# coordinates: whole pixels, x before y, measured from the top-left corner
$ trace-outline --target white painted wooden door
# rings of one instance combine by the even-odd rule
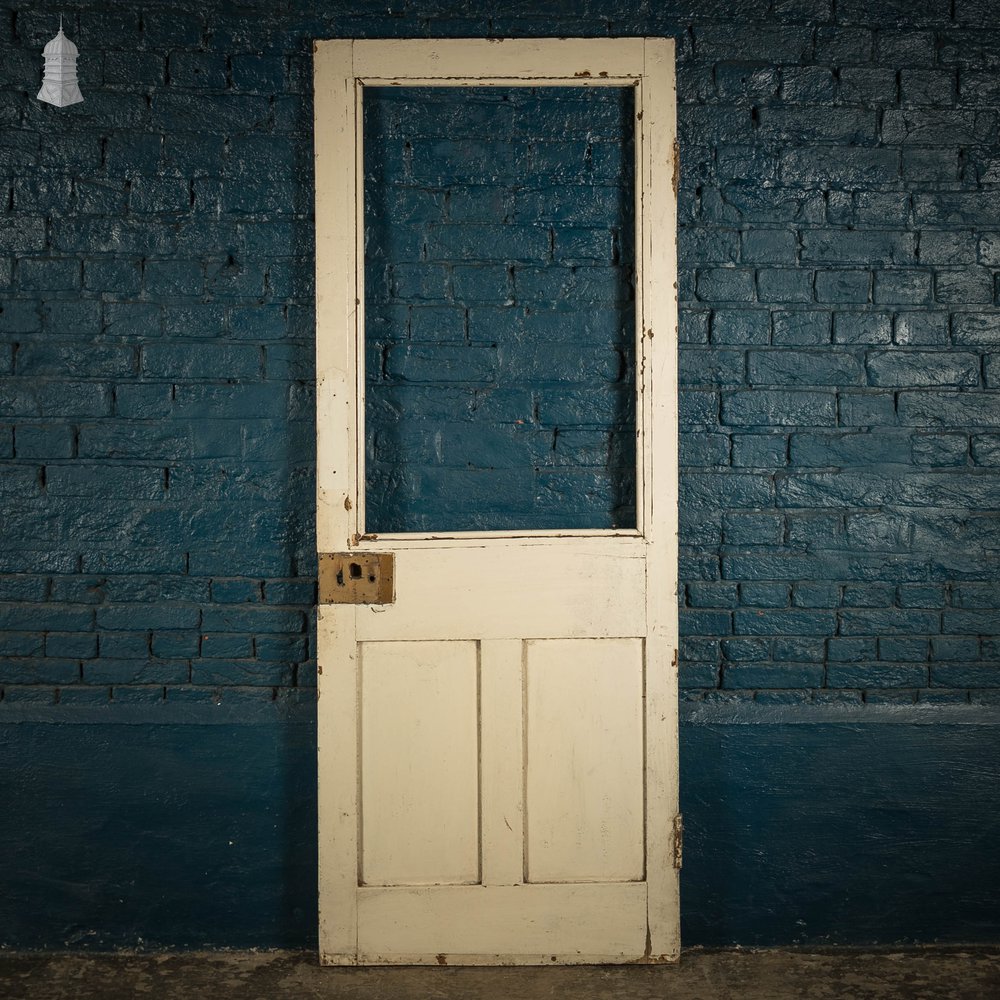
[[[679,951],[676,687],[676,391],[675,177],[673,43],[659,38],[622,40],[334,41],[316,43],[318,505],[318,551],[352,558],[380,552],[393,563],[390,598],[373,604],[321,603],[318,613],[320,946],[323,963],[536,964],[675,960]],[[371,535],[363,522],[363,276],[359,168],[360,107],[367,85],[517,86],[636,86],[636,209],[637,529]]]

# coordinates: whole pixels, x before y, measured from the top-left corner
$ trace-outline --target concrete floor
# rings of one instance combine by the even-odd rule
[[[291,952],[98,955],[0,953],[0,996],[5,1000],[89,1000],[124,1000],[147,996],[156,1000],[271,1000],[323,998],[342,1000],[614,1000],[901,1000],[998,1000],[1000,996],[1000,949],[965,948],[904,950],[750,951],[685,951],[679,966],[523,968],[399,968],[321,969],[312,953]]]

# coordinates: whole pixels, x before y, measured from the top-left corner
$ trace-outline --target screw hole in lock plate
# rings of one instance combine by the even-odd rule
[[[387,604],[394,602],[394,559],[391,553],[319,553],[319,604]]]

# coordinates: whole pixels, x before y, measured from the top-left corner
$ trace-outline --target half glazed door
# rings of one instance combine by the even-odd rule
[[[315,48],[320,957],[325,964],[526,964],[674,961],[679,953],[676,638],[676,250],[673,43],[668,40],[320,41]],[[628,307],[629,514],[617,525],[560,524],[559,504],[549,508],[545,528],[488,520],[403,523],[375,512],[371,399],[366,407],[366,197],[383,166],[364,157],[366,101],[391,88],[448,88],[455,99],[555,92],[555,107],[572,88],[617,88],[629,98],[628,168],[635,171],[627,217],[634,249],[634,301]],[[427,482],[411,476],[408,504],[430,503]],[[517,128],[506,106],[487,107],[498,129]],[[433,354],[403,344],[404,363],[435,363]],[[530,350],[530,325],[502,349]],[[419,396],[444,405],[445,389]]]

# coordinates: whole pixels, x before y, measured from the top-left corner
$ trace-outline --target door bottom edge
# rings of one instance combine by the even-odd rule
[[[355,961],[358,966],[384,966],[401,965],[453,967],[470,966],[546,966],[569,965],[631,965],[676,964],[680,956],[662,956],[650,957],[644,954],[614,954],[592,953],[582,954],[570,953],[522,954],[463,953],[415,954],[360,954]]]
[[[324,967],[351,966],[355,966],[359,964],[357,953],[331,953],[320,951],[319,956],[319,964]]]

